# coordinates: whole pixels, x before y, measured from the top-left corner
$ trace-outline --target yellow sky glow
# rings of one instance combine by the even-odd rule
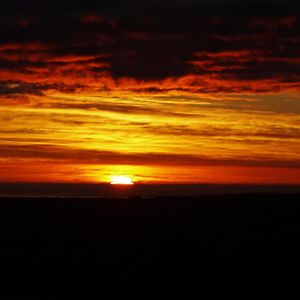
[[[27,102],[1,106],[0,117],[0,140],[2,152],[0,166],[2,170],[0,180],[7,181],[109,182],[109,176],[122,173],[138,182],[200,182],[223,183],[250,183],[254,182],[275,183],[300,183],[300,145],[300,113],[293,113],[285,107],[278,107],[276,102],[269,99],[285,101],[292,107],[297,108],[299,97],[293,91],[283,94],[247,95],[202,95],[198,96],[176,95],[116,95],[74,94],[50,93],[44,96],[32,96]]]

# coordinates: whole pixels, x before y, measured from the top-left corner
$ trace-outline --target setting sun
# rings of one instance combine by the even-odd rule
[[[111,184],[126,185],[132,185],[134,184],[131,178],[126,176],[112,176],[111,178],[111,182],[110,182]]]

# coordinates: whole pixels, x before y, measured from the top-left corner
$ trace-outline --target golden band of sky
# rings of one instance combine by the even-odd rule
[[[0,137],[0,164],[1,168],[0,181],[5,182],[108,182],[111,175],[129,176],[136,182],[191,182],[228,183],[300,183],[300,115],[290,111],[298,109],[299,95],[295,90],[275,94],[256,94],[190,95],[168,94],[162,95],[118,93],[97,94],[93,93],[64,93],[50,92],[46,95],[27,97],[26,103],[7,104],[1,106],[0,117],[1,132]]]

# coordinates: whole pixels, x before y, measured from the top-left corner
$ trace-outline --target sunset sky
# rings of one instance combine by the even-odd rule
[[[130,176],[135,182],[150,183],[233,183],[300,184],[300,1],[232,0],[179,0],[65,1],[10,0],[1,3],[0,20],[0,182],[109,182],[112,176]]]

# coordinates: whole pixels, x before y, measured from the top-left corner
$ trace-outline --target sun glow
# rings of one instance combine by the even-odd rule
[[[111,178],[111,182],[110,182],[111,184],[126,185],[132,185],[134,184],[131,178],[127,176],[112,176]]]

